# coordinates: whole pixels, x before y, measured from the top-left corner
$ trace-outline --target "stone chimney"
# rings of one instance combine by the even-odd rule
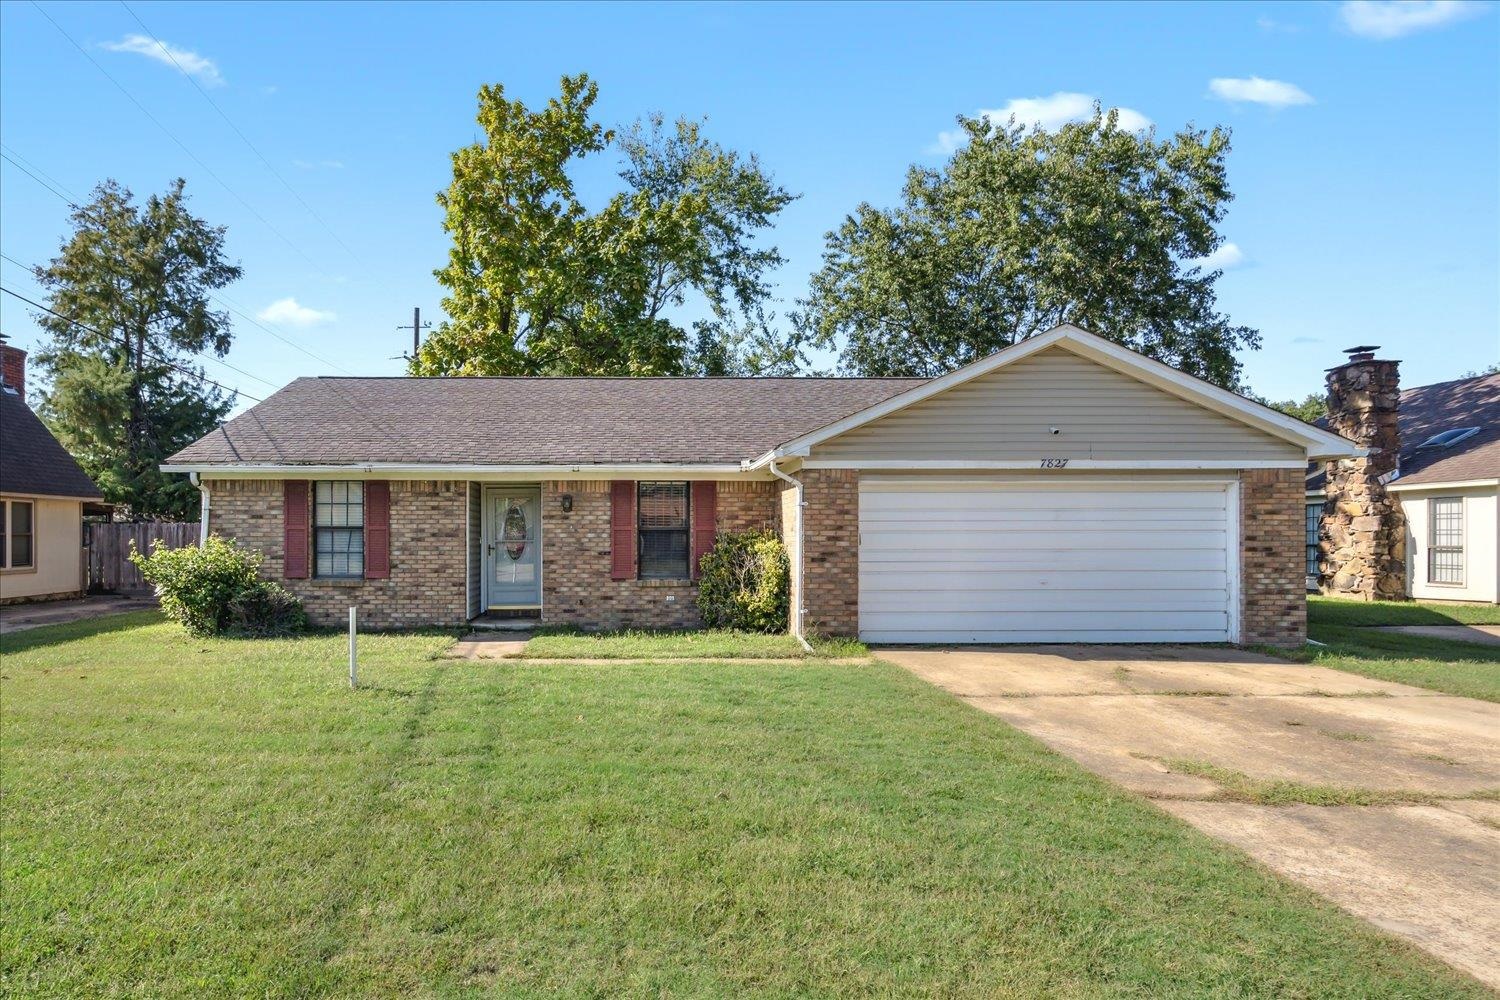
[[[25,396],[25,360],[27,352],[4,343],[0,339],[0,384],[14,388],[24,402]]]
[[[1400,395],[1397,361],[1377,360],[1374,345],[1347,349],[1348,361],[1326,373],[1329,428],[1369,450],[1365,457],[1328,462],[1326,496],[1320,534],[1320,589],[1326,594],[1366,600],[1401,599],[1405,596],[1405,520],[1385,489],[1397,471],[1400,444],[1397,420]]]

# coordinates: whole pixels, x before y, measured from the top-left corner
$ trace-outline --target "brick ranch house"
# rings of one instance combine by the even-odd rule
[[[872,642],[1225,642],[1299,644],[1305,640],[1303,483],[1306,464],[1360,455],[1354,444],[1068,325],[934,379],[301,378],[171,458],[163,469],[193,474],[203,493],[204,528],[264,552],[264,570],[303,599],[314,621],[333,624],[354,604],[371,627],[460,624],[491,612],[583,627],[696,626],[694,567],[719,532],[766,526],[782,535],[793,563],[793,631],[862,636]]]

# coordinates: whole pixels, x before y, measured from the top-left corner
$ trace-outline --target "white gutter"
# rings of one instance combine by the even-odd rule
[[[422,478],[468,478],[483,479],[489,476],[510,476],[628,478],[640,475],[676,475],[680,477],[740,479],[747,470],[743,463],[699,464],[647,463],[599,465],[583,464],[526,464],[522,465],[376,462],[337,464],[231,463],[164,463],[158,468],[167,473],[205,473],[238,477],[308,478],[317,475],[383,475],[395,478],[416,476]]]
[[[794,522],[794,553],[792,558],[796,583],[791,619],[791,634],[808,653],[814,652],[804,635],[805,602],[804,598],[805,582],[803,559],[804,546],[803,513],[805,502],[804,487],[801,481],[777,468],[775,458],[768,458],[767,467],[771,474],[794,487],[796,491],[796,504]]]
[[[200,547],[208,540],[211,502],[211,494],[205,483],[201,482],[198,472],[189,472],[189,481],[197,487],[201,495],[200,512]]]

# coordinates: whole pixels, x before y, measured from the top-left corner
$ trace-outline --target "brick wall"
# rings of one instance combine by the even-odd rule
[[[804,469],[797,475],[803,484],[805,505],[803,511],[803,581],[798,596],[805,611],[804,624],[808,634],[855,635],[858,631],[859,473],[853,470]]]
[[[380,580],[283,579],[283,485],[281,480],[207,480],[210,496],[210,530],[263,553],[262,575],[283,585],[302,600],[313,624],[337,626],[347,621],[347,607],[357,605],[361,623],[377,629],[460,624],[466,620],[465,595],[466,540],[464,536],[467,484],[462,481],[391,481],[390,486],[390,577]]]
[[[687,581],[611,580],[610,485],[608,481],[548,481],[542,487],[543,559],[543,622],[590,628],[694,628],[702,624],[696,605],[696,585]],[[774,482],[720,482],[717,487],[716,526],[718,532],[744,531],[753,528],[773,528],[776,524],[776,494]],[[562,512],[560,498],[564,493],[572,496],[572,512]]]
[[[1300,647],[1306,640],[1304,473],[1302,469],[1241,470],[1240,475],[1241,570],[1241,639],[1242,643]]]

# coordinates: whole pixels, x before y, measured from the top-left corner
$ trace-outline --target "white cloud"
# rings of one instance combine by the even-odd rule
[[[1315,103],[1314,99],[1299,87],[1291,83],[1252,76],[1248,78],[1215,78],[1210,81],[1209,89],[1215,97],[1233,102],[1254,103],[1276,108]]]
[[[200,80],[210,86],[221,86],[225,83],[216,64],[210,59],[192,51],[175,47],[169,43],[138,34],[129,34],[119,41],[102,43],[102,47],[108,51],[135,53],[162,63]]]
[[[292,296],[274,301],[256,315],[260,320],[297,327],[308,327],[335,320],[335,313],[310,308],[300,305]]]
[[[1384,40],[1398,38],[1415,32],[1441,27],[1478,14],[1484,9],[1481,4],[1467,0],[1347,0],[1341,5],[1340,14],[1346,27],[1355,34],[1365,37]]]
[[[1260,16],[1256,22],[1261,31],[1269,33],[1298,34],[1303,30],[1300,25],[1292,23],[1280,21],[1270,17]]]
[[[1066,123],[1090,119],[1097,99],[1091,95],[1071,92],[1058,92],[1046,97],[1013,99],[999,109],[980,109],[976,114],[995,125],[1005,125],[1012,119],[1024,126],[1036,125],[1048,131],[1055,131]],[[965,144],[969,137],[962,128],[940,132],[931,151],[941,153],[952,153]],[[1116,107],[1118,127],[1126,131],[1141,131],[1152,126],[1151,120],[1139,112],[1129,108]]]
[[[1226,241],[1214,251],[1207,256],[1193,261],[1192,263],[1206,271],[1219,270],[1228,270],[1245,263],[1247,258],[1243,251],[1235,243]]]
[[[293,159],[293,165],[300,169],[306,170],[325,169],[343,169],[345,165],[342,161],[330,159],[313,161],[298,159]]]

